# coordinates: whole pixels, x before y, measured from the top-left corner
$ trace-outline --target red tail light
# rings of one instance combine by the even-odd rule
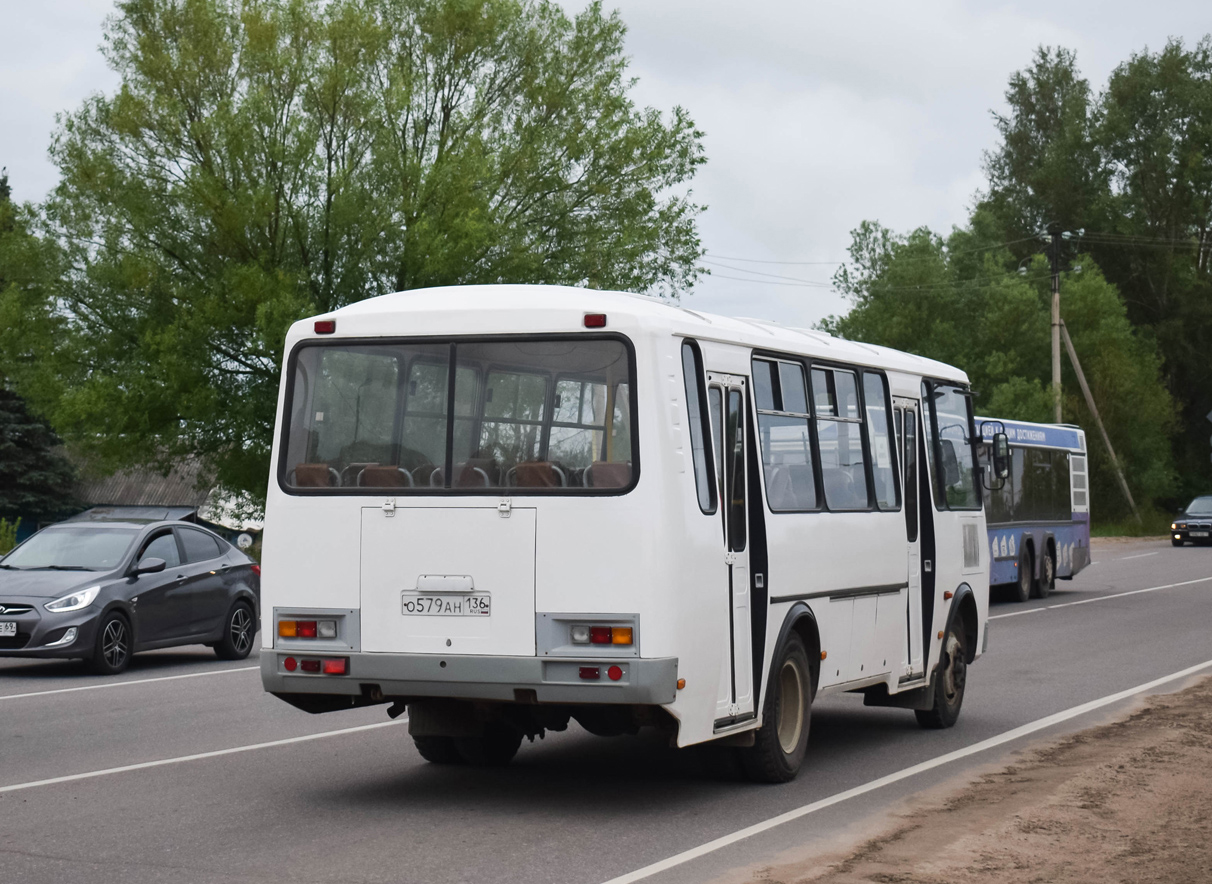
[[[300,663],[301,670],[305,672],[316,673],[320,672],[321,668],[321,661],[318,659],[303,659]]]
[[[317,638],[317,625],[316,621],[302,621],[297,621],[297,637],[302,638]]]
[[[251,567],[251,571],[255,576],[260,577],[261,575],[261,566],[258,564],[253,564]]]
[[[584,666],[579,668],[579,678],[586,680],[600,680],[600,667],[595,667]]]
[[[593,644],[612,644],[612,627],[603,627],[595,626],[590,628],[590,642]]]
[[[622,668],[614,664],[614,666],[609,667],[607,674],[611,681],[617,681],[621,679],[623,674]]]
[[[329,674],[342,675],[346,674],[347,667],[345,658],[323,659],[323,674]]]

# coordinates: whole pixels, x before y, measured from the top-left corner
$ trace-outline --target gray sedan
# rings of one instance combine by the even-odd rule
[[[208,644],[222,659],[242,659],[250,653],[259,621],[260,568],[255,562],[212,532],[183,522],[70,522],[46,527],[0,559],[0,657],[85,658],[95,670],[109,675],[123,671],[136,651],[199,643]]]

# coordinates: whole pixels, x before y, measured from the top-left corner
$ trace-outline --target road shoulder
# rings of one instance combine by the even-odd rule
[[[890,884],[1017,884],[1024,881],[1204,881],[1212,879],[1212,842],[1206,836],[1212,820],[1212,678],[1205,678],[1177,693],[1151,697],[1126,717],[1023,752],[1016,762],[984,775],[957,790],[916,800],[883,821],[886,829],[845,851],[783,857],[762,866],[738,869],[718,880],[720,884],[751,882],[850,884],[875,881]]]

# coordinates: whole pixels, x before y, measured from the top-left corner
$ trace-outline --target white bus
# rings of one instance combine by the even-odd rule
[[[964,372],[931,360],[762,322],[710,316],[644,297],[582,289],[532,286],[473,286],[413,291],[370,299],[292,326],[287,341],[264,532],[262,680],[266,690],[309,713],[386,703],[393,718],[407,708],[409,732],[430,762],[506,763],[527,738],[577,722],[593,734],[614,735],[655,724],[680,747],[717,740],[736,747],[750,776],[770,782],[793,778],[806,751],[811,701],[824,692],[862,692],[867,704],[912,708],[925,727],[950,727],[961,710],[966,672],[987,638],[989,566],[971,404]]]

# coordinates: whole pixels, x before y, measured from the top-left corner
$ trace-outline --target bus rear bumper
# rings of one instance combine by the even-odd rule
[[[392,698],[435,697],[530,703],[666,705],[674,701],[677,691],[678,658],[554,658],[415,654],[319,653],[308,655],[262,649],[260,663],[263,687],[269,693]],[[305,672],[298,668],[304,660],[341,658],[348,660],[344,676]],[[288,670],[287,658],[294,660],[295,671]]]

